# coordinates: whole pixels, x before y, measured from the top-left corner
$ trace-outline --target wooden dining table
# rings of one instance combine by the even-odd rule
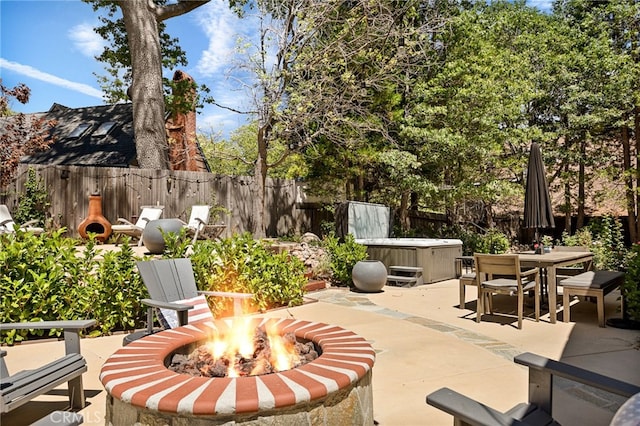
[[[586,270],[591,270],[593,258],[593,253],[588,251],[577,252],[567,251],[552,251],[548,253],[536,254],[532,252],[518,253],[520,261],[521,267],[537,267],[546,271],[546,276],[548,287],[549,308],[550,320],[551,324],[556,323],[557,317],[557,307],[556,303],[557,293],[556,272],[557,268],[573,265],[579,263],[584,264]]]

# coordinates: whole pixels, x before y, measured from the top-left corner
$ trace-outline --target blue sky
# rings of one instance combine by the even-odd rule
[[[91,29],[98,25],[98,15],[91,6],[78,0],[0,0],[0,76],[5,86],[12,87],[20,83],[26,84],[32,91],[30,102],[26,106],[14,101],[10,106],[13,110],[21,112],[42,112],[48,110],[54,102],[73,108],[104,104],[94,73],[105,74],[103,65],[93,57],[100,53],[103,40]],[[237,80],[226,78],[232,65],[232,57],[238,33],[250,38],[251,21],[246,19],[241,22],[229,9],[227,0],[212,0],[211,2],[184,15],[165,21],[168,33],[173,37],[177,37],[188,58],[189,64],[185,69],[198,83],[207,85],[212,91],[211,95],[221,104],[245,111],[250,106],[243,100],[248,99]],[[203,108],[197,118],[198,132],[219,134],[226,138],[233,129],[245,124],[245,117],[208,104]],[[543,10],[548,10],[551,0],[529,0],[529,4]]]
[[[10,106],[13,110],[21,112],[40,112],[48,110],[54,102],[70,107],[83,107],[103,104],[102,94],[93,73],[105,74],[103,64],[93,58],[101,52],[103,40],[91,29],[98,25],[97,14],[91,6],[78,0],[0,0],[0,76],[5,86],[12,87],[20,83],[26,84],[32,90],[30,102],[26,106],[14,101]],[[212,91],[211,95],[222,104],[245,110],[240,84],[225,77],[231,66],[231,58],[236,42],[237,28],[247,28],[246,22],[241,26],[238,19],[230,11],[225,0],[212,0],[211,2],[187,14],[167,20],[167,31],[171,36],[179,38],[181,46],[187,54],[189,63],[185,70],[200,84],[206,84]],[[229,132],[245,123],[245,117],[213,106],[206,106],[197,117],[197,124],[200,132],[219,132],[226,137]]]

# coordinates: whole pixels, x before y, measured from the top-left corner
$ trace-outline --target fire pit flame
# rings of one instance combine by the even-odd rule
[[[252,376],[285,371],[299,366],[317,358],[318,354],[312,342],[302,343],[298,342],[294,334],[290,333],[281,334],[274,325],[256,328],[254,323],[249,319],[235,319],[229,332],[223,333],[216,332],[214,336],[206,343],[200,346],[189,355],[175,354],[172,359],[169,369],[176,372],[195,376],[214,377],[228,377],[233,378],[245,376]]]

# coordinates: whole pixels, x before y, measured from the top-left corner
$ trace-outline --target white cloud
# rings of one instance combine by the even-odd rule
[[[102,53],[106,41],[96,33],[94,31],[92,25],[85,23],[72,27],[68,32],[68,36],[76,48],[84,55],[92,59],[96,56]]]
[[[197,118],[197,123],[198,133],[207,134],[218,134],[218,132],[223,139],[229,139],[232,132],[236,129],[247,124],[247,120],[246,116],[242,116],[225,110],[218,110],[215,112],[203,111]]]
[[[84,94],[90,96],[102,99],[103,95],[102,91],[85,84],[70,81],[44,72],[29,66],[6,60],[4,58],[0,58],[0,68],[7,69],[22,75],[29,77]]]
[[[209,41],[207,50],[203,51],[200,59],[197,65],[197,70],[202,76],[209,77],[224,70],[224,66],[228,66],[235,49],[235,42],[237,34],[237,30],[243,23],[230,9],[225,0],[215,0],[204,6],[204,13],[198,14],[198,25],[201,27]]]

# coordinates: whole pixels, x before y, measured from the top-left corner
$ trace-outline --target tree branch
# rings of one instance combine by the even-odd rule
[[[163,21],[167,19],[185,14],[209,2],[211,0],[180,0],[176,3],[163,6],[158,6],[153,0],[149,0],[149,6],[154,12],[158,21]]]

